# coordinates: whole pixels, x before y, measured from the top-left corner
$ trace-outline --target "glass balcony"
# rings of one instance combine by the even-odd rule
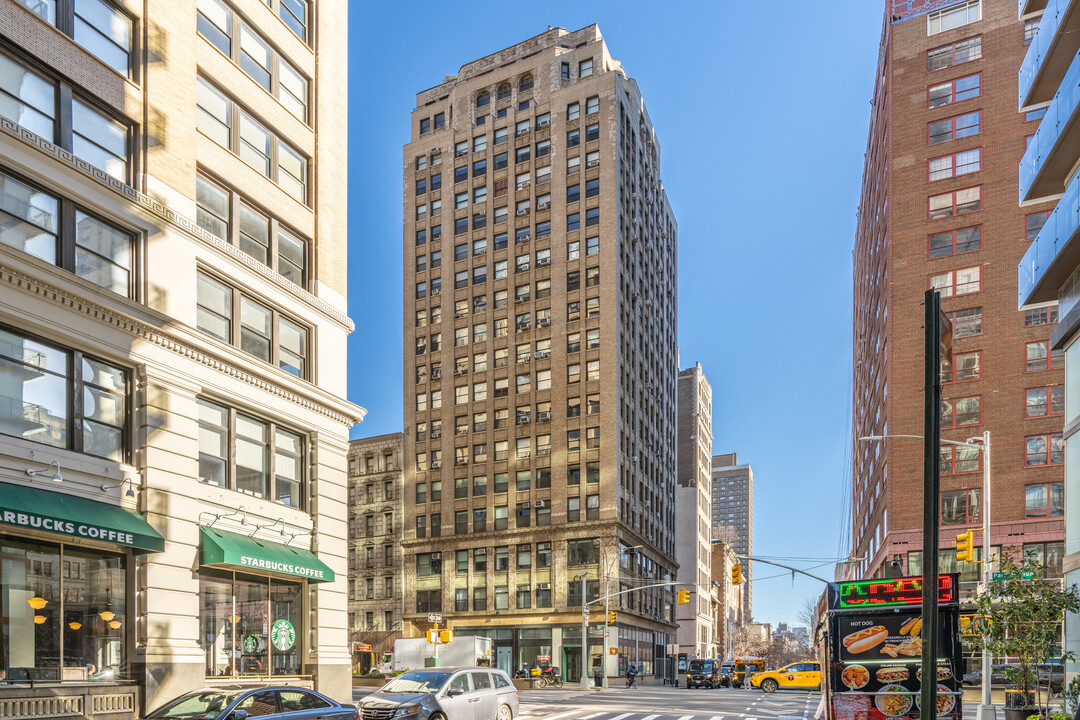
[[[1080,105],[1080,54],[1076,54],[1044,116],[1041,120],[1037,131],[1030,141],[1019,166],[1020,203],[1041,199],[1047,199],[1061,194],[1070,172],[1080,157],[1080,123],[1076,122]]]
[[[1037,31],[1026,54],[1018,74],[1019,88],[1019,108],[1046,102],[1052,98],[1080,45],[1080,0],[1048,0]]]
[[[1074,178],[1021,261],[1018,270],[1018,307],[1034,303],[1056,300],[1060,289],[1080,263],[1080,240],[1077,236],[1080,229],[1080,181]]]
[[[1044,10],[1047,4],[1047,0],[1019,0],[1019,7],[1018,16],[1022,17],[1024,15]]]

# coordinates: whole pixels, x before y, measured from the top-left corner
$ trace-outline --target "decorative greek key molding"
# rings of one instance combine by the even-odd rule
[[[334,409],[301,396],[278,384],[240,369],[223,357],[212,355],[190,344],[170,336],[158,328],[55,286],[42,279],[25,273],[0,263],[0,282],[9,284],[23,291],[51,301],[67,310],[83,314],[97,322],[106,324],[240,381],[301,407],[348,426],[359,422],[362,418],[348,416]],[[0,717],[5,717],[1,711]]]
[[[213,235],[188,218],[156,199],[140,192],[80,158],[1,116],[0,127],[5,133],[78,170],[127,200],[139,205],[159,219],[230,256],[267,280],[346,328],[351,333],[356,327],[350,318],[325,301],[290,281],[234,246]]]

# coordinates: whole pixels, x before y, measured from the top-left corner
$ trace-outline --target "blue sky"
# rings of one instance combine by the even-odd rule
[[[557,26],[574,30],[597,22],[613,57],[638,81],[661,143],[661,174],[679,226],[679,338],[682,368],[701,361],[714,392],[713,453],[736,452],[755,472],[754,553],[767,558],[798,558],[791,564],[831,578],[831,565],[812,568],[847,552],[850,461],[852,244],[884,3],[865,0],[826,3],[713,0],[706,2],[415,2],[407,3],[350,2],[350,65],[349,308],[357,327],[349,346],[349,398],[369,410],[366,421],[353,429],[353,438],[402,430],[402,159],[416,92],[436,85],[463,64]],[[804,599],[821,594],[822,584],[759,563],[755,569],[755,621],[794,622]]]

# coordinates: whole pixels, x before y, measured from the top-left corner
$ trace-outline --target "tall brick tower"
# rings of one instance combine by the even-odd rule
[[[1004,544],[1038,552],[1054,572],[1060,573],[1063,547],[1063,357],[1049,349],[1049,337],[1058,317],[1056,301],[1018,311],[1016,267],[1053,205],[1042,202],[1017,207],[1018,165],[1045,109],[1045,105],[1017,112],[1017,74],[1042,10],[1018,17],[1016,0],[887,0],[877,69],[854,256],[853,401],[853,471],[852,552],[852,576],[880,577],[886,570],[919,573],[922,565],[922,445],[919,439],[895,438],[879,442],[860,442],[863,435],[921,434],[923,406],[922,294],[929,287],[939,288],[955,329],[954,356],[942,394],[942,438],[962,441],[990,430],[992,444],[992,549]],[[982,453],[977,450],[941,447],[941,571],[960,571],[964,581],[976,580],[977,566],[955,563],[954,535],[981,525]]]

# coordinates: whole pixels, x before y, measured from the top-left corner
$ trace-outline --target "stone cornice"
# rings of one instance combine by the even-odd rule
[[[232,378],[349,427],[361,421],[363,417],[350,416],[334,408],[302,396],[277,383],[245,371],[222,357],[214,355],[192,344],[172,336],[154,326],[131,317],[119,311],[75,294],[0,262],[0,282],[21,291],[52,302],[71,312],[80,313],[97,322],[106,324]]]
[[[93,179],[103,186],[153,215],[157,219],[224,253],[234,260],[246,266],[263,279],[315,309],[344,328],[351,333],[356,327],[350,318],[325,301],[290,281],[234,246],[209,233],[190,219],[161,202],[112,177],[78,157],[12,122],[6,118],[0,117],[0,127],[6,135],[13,137]]]

